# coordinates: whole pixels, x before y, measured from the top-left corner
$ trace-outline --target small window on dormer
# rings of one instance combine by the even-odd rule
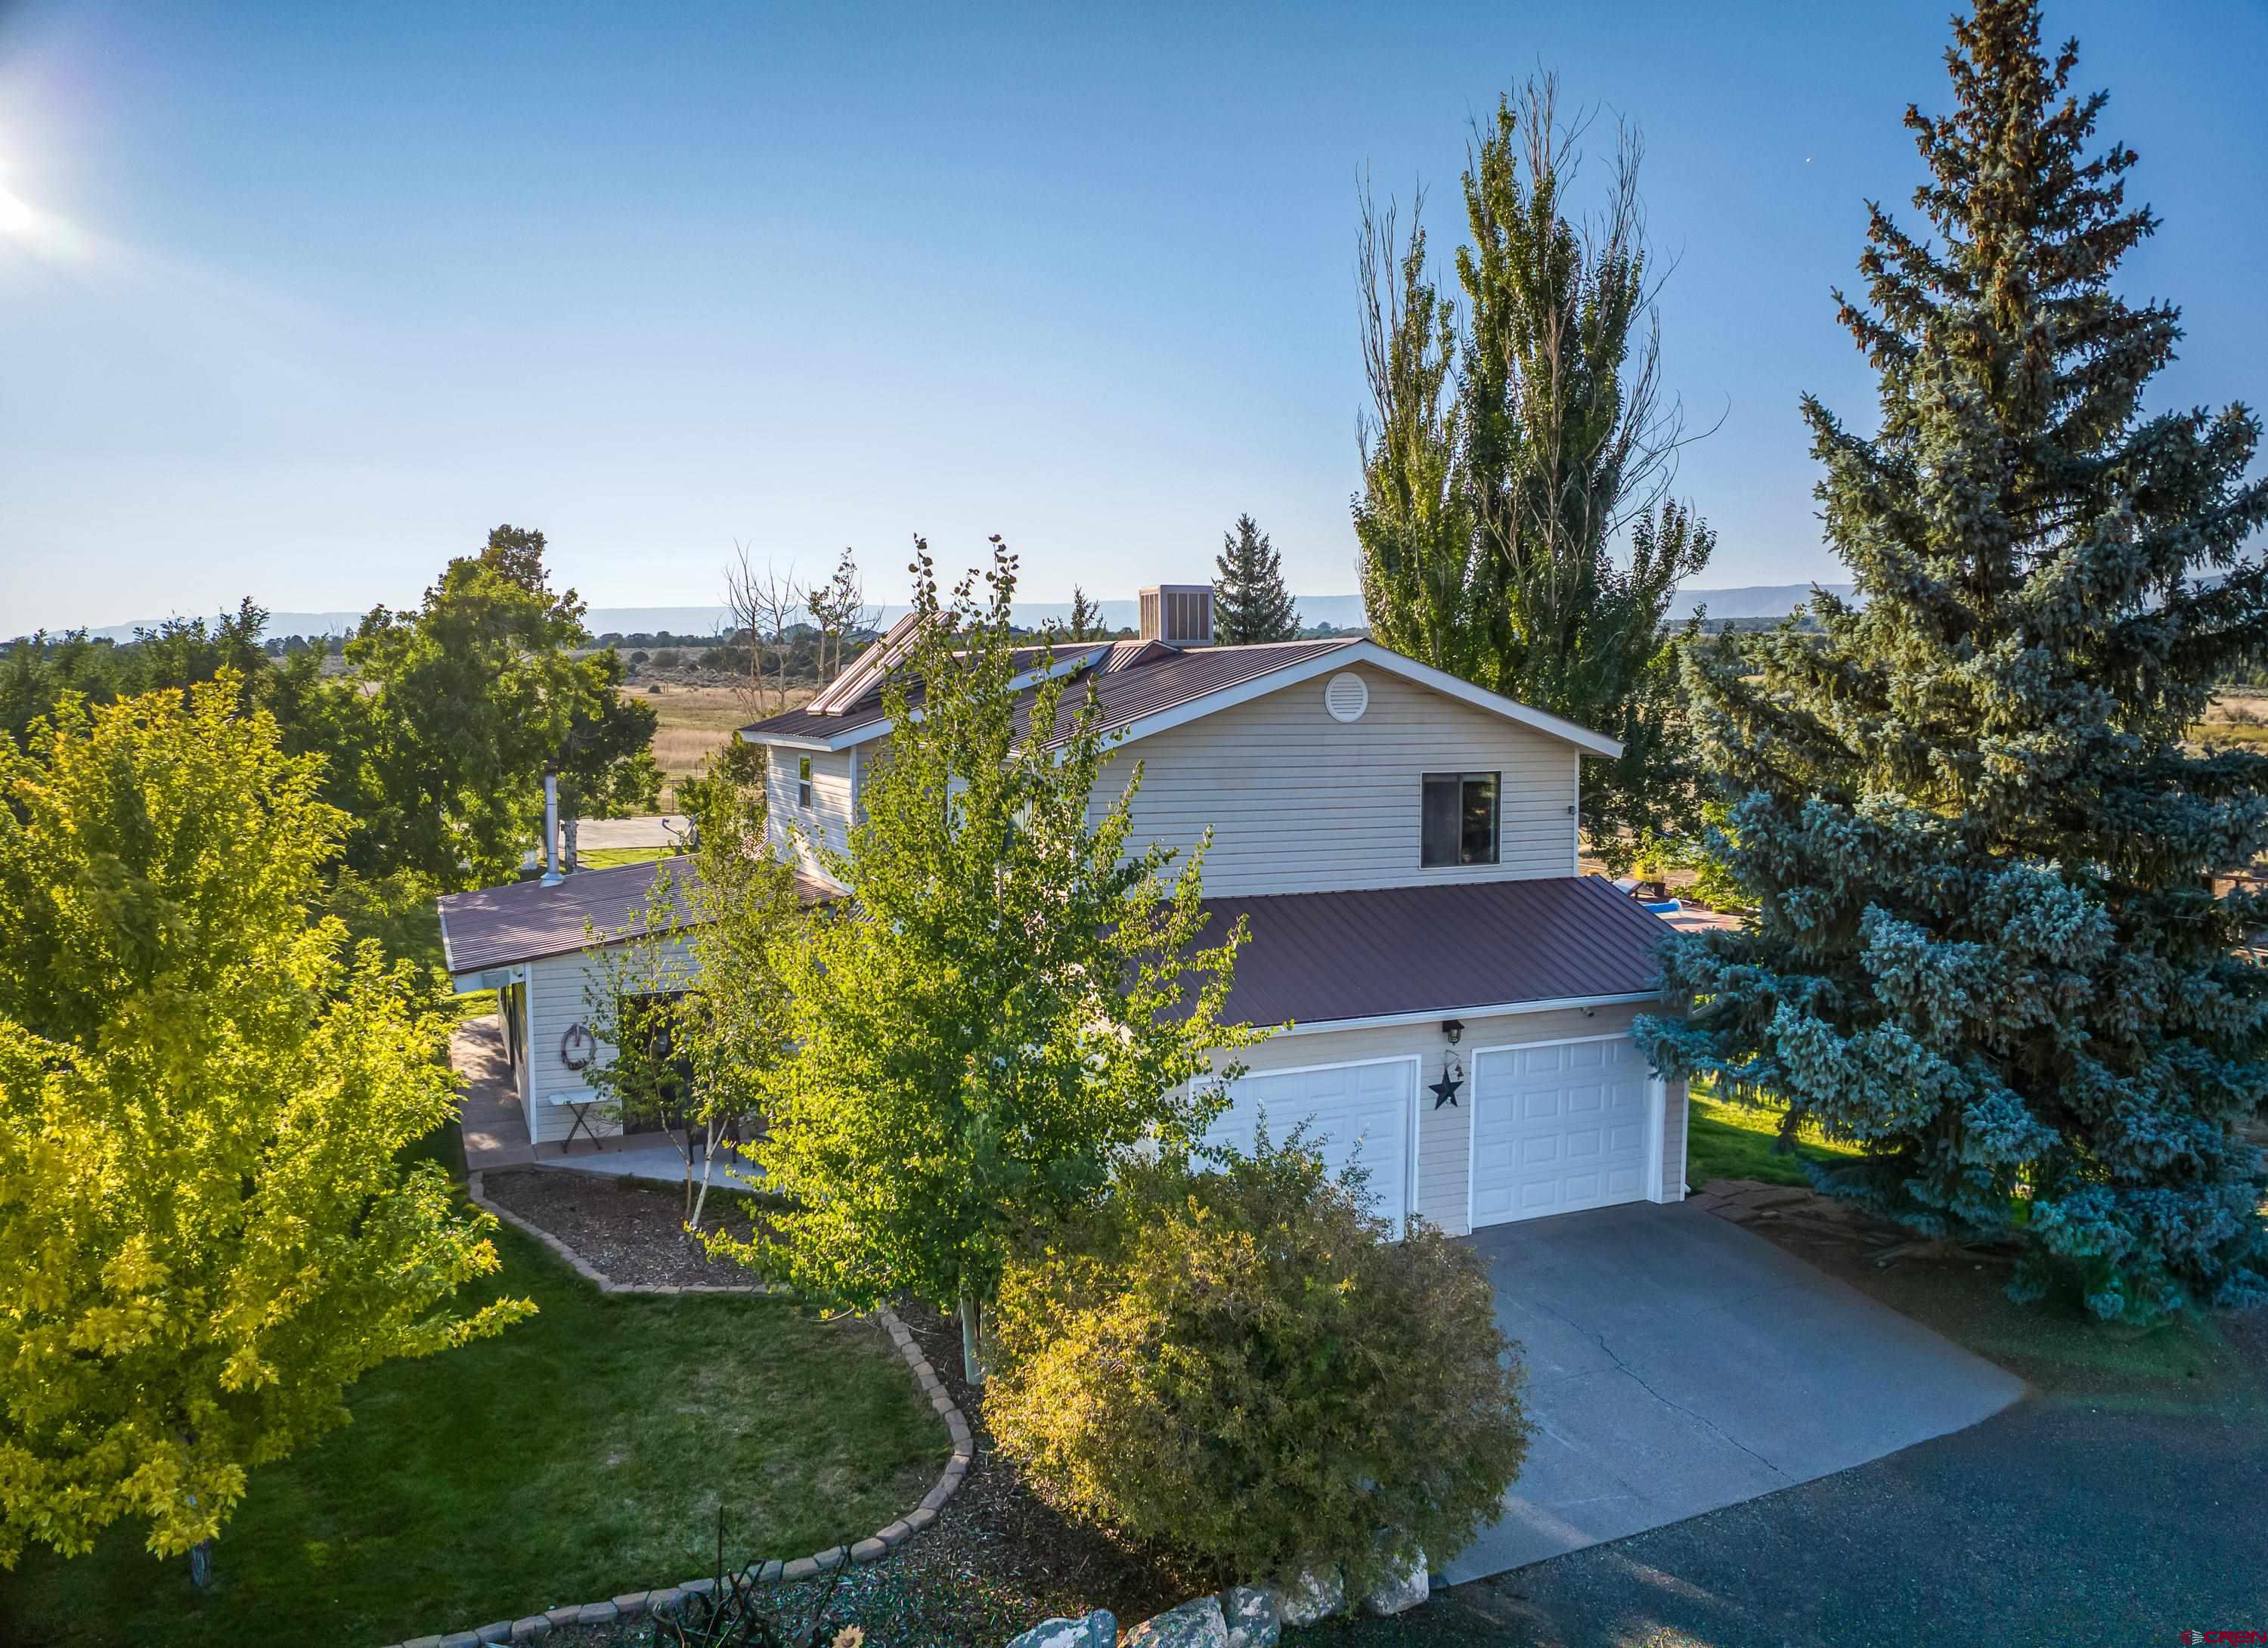
[[[798,806],[807,811],[814,806],[813,761],[809,756],[799,758],[798,785]]]
[[[1498,860],[1498,774],[1490,773],[1424,774],[1422,781],[1421,868],[1496,864]]]

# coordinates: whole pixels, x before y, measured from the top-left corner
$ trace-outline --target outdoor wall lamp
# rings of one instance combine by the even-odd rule
[[[1464,1027],[1460,1020],[1450,1019],[1443,1022],[1442,1030],[1449,1044],[1454,1047],[1460,1042]]]

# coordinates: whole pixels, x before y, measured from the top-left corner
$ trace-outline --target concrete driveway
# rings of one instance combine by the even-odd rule
[[[1645,1203],[1485,1229],[1469,1240],[1490,1262],[1500,1326],[1522,1346],[1535,1438],[1501,1519],[1440,1571],[1459,1584],[1685,1519],[1852,1467],[1987,1418],[2023,1393],[2019,1379],[1737,1226],[1692,1208]]]

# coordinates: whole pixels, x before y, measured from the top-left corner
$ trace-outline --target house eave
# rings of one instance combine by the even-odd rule
[[[1301,1021],[1276,1030],[1280,1036],[1404,1026],[1439,1022],[1447,1018],[1491,1018],[1565,1011],[1587,1011],[1606,1006],[1638,1004],[1662,1000],[1667,993],[1660,989],[1643,991],[1573,997],[1513,1003],[1446,1004],[1441,1006],[1391,1014]]]
[[[1622,755],[1621,742],[1557,717],[1493,693],[1365,639],[1322,653],[1136,718],[1110,732],[1115,744],[1132,742],[1343,669],[1352,663],[1365,663],[1462,703],[1575,747],[1585,754],[1609,760]]]

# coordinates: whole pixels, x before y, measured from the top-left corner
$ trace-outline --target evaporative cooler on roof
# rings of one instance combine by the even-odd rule
[[[1211,585],[1153,586],[1139,591],[1140,636],[1175,646],[1210,646],[1213,640],[1213,588]]]

